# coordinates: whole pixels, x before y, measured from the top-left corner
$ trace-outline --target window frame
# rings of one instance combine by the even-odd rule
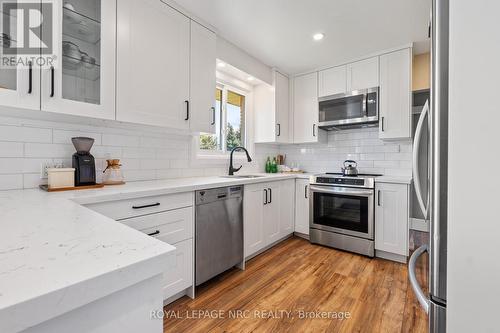
[[[222,112],[221,121],[225,128],[223,129],[227,129],[227,91],[229,90],[240,95],[244,96],[244,119],[243,123],[244,131],[244,146],[252,156],[254,150],[253,147],[253,140],[250,140],[249,129],[251,126],[251,111],[250,113],[251,106],[250,99],[253,98],[252,91],[244,89],[224,80],[218,79],[216,83],[216,89],[222,89],[222,99],[221,103],[222,107]],[[200,149],[200,137],[199,134],[194,137],[193,144],[194,160],[222,160],[226,161],[229,157],[230,151],[226,151],[225,135],[222,144],[222,149],[210,150]],[[246,156],[245,153],[239,151],[234,153],[234,160],[246,160]]]

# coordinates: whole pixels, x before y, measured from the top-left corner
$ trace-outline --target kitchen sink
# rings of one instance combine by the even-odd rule
[[[225,176],[220,176],[223,178],[227,178],[244,179],[257,178],[266,177],[262,175],[227,175]]]

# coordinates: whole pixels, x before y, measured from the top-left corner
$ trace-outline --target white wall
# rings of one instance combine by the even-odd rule
[[[449,198],[448,241],[447,332],[459,333],[476,332],[500,332],[498,316],[500,293],[500,261],[498,257],[499,250],[500,220],[499,206],[500,200],[500,181],[495,166],[500,163],[500,133],[497,128],[500,121],[500,108],[497,102],[500,89],[500,44],[499,40],[500,24],[498,17],[500,10],[500,2],[488,0],[456,0],[450,2],[450,104],[449,151]],[[477,172],[479,168],[485,168],[483,172]]]
[[[411,166],[412,154],[412,146],[410,141],[393,142],[385,142],[377,138],[379,134],[378,128],[362,128],[332,132],[328,132],[328,142],[325,144],[314,144],[284,145],[280,146],[280,153],[286,155],[286,161],[288,165],[297,164],[306,171],[315,173],[324,172],[339,172],[343,162],[349,158],[358,162],[358,168],[360,173],[373,173],[400,176],[408,176],[412,174]]]

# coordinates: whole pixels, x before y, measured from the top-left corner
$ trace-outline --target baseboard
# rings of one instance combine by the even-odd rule
[[[191,287],[190,287],[166,299],[164,299],[163,304],[165,306],[183,297],[183,296],[187,296],[193,298],[195,298],[190,296],[190,295],[192,292]]]
[[[413,230],[424,232],[429,232],[429,223],[422,219],[412,218],[410,218],[410,229]]]
[[[407,256],[391,253],[385,251],[375,250],[375,256],[378,258],[380,258],[392,261],[399,262],[405,264],[407,263]]]
[[[268,250],[276,245],[293,236],[294,234],[292,233],[272,243],[258,251],[257,252],[250,255],[245,258],[245,261],[247,261],[259,255]]]
[[[294,232],[294,236],[296,236],[304,239],[309,240],[310,238],[308,234],[298,233],[300,232]]]

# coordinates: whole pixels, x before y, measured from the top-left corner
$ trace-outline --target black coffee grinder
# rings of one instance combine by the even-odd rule
[[[72,165],[75,170],[75,186],[94,185],[96,184],[96,176],[95,161],[94,157],[90,154],[90,150],[94,142],[94,139],[85,137],[76,137],[72,138],[72,142],[77,152],[73,154],[72,159]]]

